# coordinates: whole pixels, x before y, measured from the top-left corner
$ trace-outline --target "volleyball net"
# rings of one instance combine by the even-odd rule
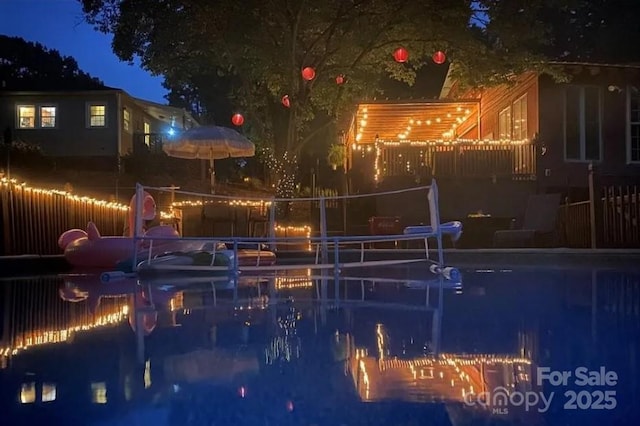
[[[303,259],[315,268],[344,268],[374,263],[380,266],[431,260],[434,264],[444,267],[442,240],[443,236],[440,220],[438,190],[434,179],[430,185],[364,194],[338,195],[329,194],[311,197],[286,198],[246,196],[233,196],[184,191],[173,187],[136,186],[136,207],[134,213],[135,243],[138,248],[135,260],[150,259],[162,251],[161,244],[170,242],[173,247],[184,245],[179,251],[194,250],[214,250],[222,245],[238,254],[239,249],[261,249],[276,253],[276,265],[245,265],[239,269],[259,271],[271,268],[287,268],[286,259]],[[147,193],[153,197],[160,212],[154,222],[145,221],[145,200]],[[151,232],[157,224],[174,226],[180,234],[179,238]],[[422,228],[415,232],[406,232],[410,226]],[[201,269],[185,267],[179,269],[187,271]],[[210,270],[222,269],[212,264]]]

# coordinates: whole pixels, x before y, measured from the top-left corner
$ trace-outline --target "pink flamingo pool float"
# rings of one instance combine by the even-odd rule
[[[136,194],[131,198],[128,220],[128,232],[126,236],[102,236],[93,222],[89,222],[86,230],[76,229],[71,229],[63,233],[58,240],[58,244],[64,251],[64,257],[70,264],[77,267],[98,268],[115,268],[121,262],[131,259],[134,253],[134,241]],[[159,254],[169,251],[175,250],[176,241],[169,240],[180,237],[179,233],[171,226],[159,225],[142,232],[140,236],[163,238],[169,239],[154,241],[153,253]],[[144,193],[142,217],[144,221],[153,220],[156,215],[156,203],[152,196],[145,191]],[[140,241],[137,245],[138,250],[144,249],[148,242]]]

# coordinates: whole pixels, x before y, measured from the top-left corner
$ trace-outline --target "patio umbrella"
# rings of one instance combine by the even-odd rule
[[[175,139],[169,139],[163,143],[163,149],[166,154],[172,157],[187,159],[208,159],[210,163],[210,171],[211,187],[212,193],[215,183],[214,160],[232,157],[251,157],[255,155],[255,145],[245,137],[233,129],[219,126],[200,126],[189,129]]]

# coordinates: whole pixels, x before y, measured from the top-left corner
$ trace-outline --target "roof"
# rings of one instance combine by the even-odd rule
[[[640,64],[633,63],[627,64],[613,64],[607,63],[587,62],[565,61],[547,61],[546,65],[558,66],[577,67],[575,66],[590,67],[614,68],[631,69],[635,69],[640,70]],[[453,77],[454,64],[451,64],[446,75],[440,95],[440,99],[445,99],[450,96],[451,90],[455,85],[456,81]]]
[[[136,104],[148,114],[158,120],[177,127],[183,127],[183,123],[186,124],[185,121],[191,123],[191,127],[198,126],[198,123],[192,115],[183,108],[176,107],[157,103],[133,97],[131,97]]]

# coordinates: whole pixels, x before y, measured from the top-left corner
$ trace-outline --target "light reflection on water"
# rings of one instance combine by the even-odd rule
[[[503,270],[489,268],[465,271],[463,284],[439,279],[417,267],[352,272],[348,280],[317,276],[305,269],[265,277],[243,277],[237,285],[224,277],[139,282],[131,278],[103,284],[93,276],[77,275],[1,283],[2,329],[0,382],[2,409],[11,418],[34,422],[50,419],[76,424],[213,424],[437,424],[578,424],[620,424],[636,419],[638,333],[640,326],[640,274],[633,272],[577,270]],[[566,389],[537,384],[537,368],[541,366],[566,372],[581,366],[597,371],[601,365],[620,376],[614,389],[595,387],[588,391],[615,390],[617,406],[612,410],[564,410]],[[503,388],[506,395],[555,395],[545,412],[515,404],[505,406],[494,395]]]

